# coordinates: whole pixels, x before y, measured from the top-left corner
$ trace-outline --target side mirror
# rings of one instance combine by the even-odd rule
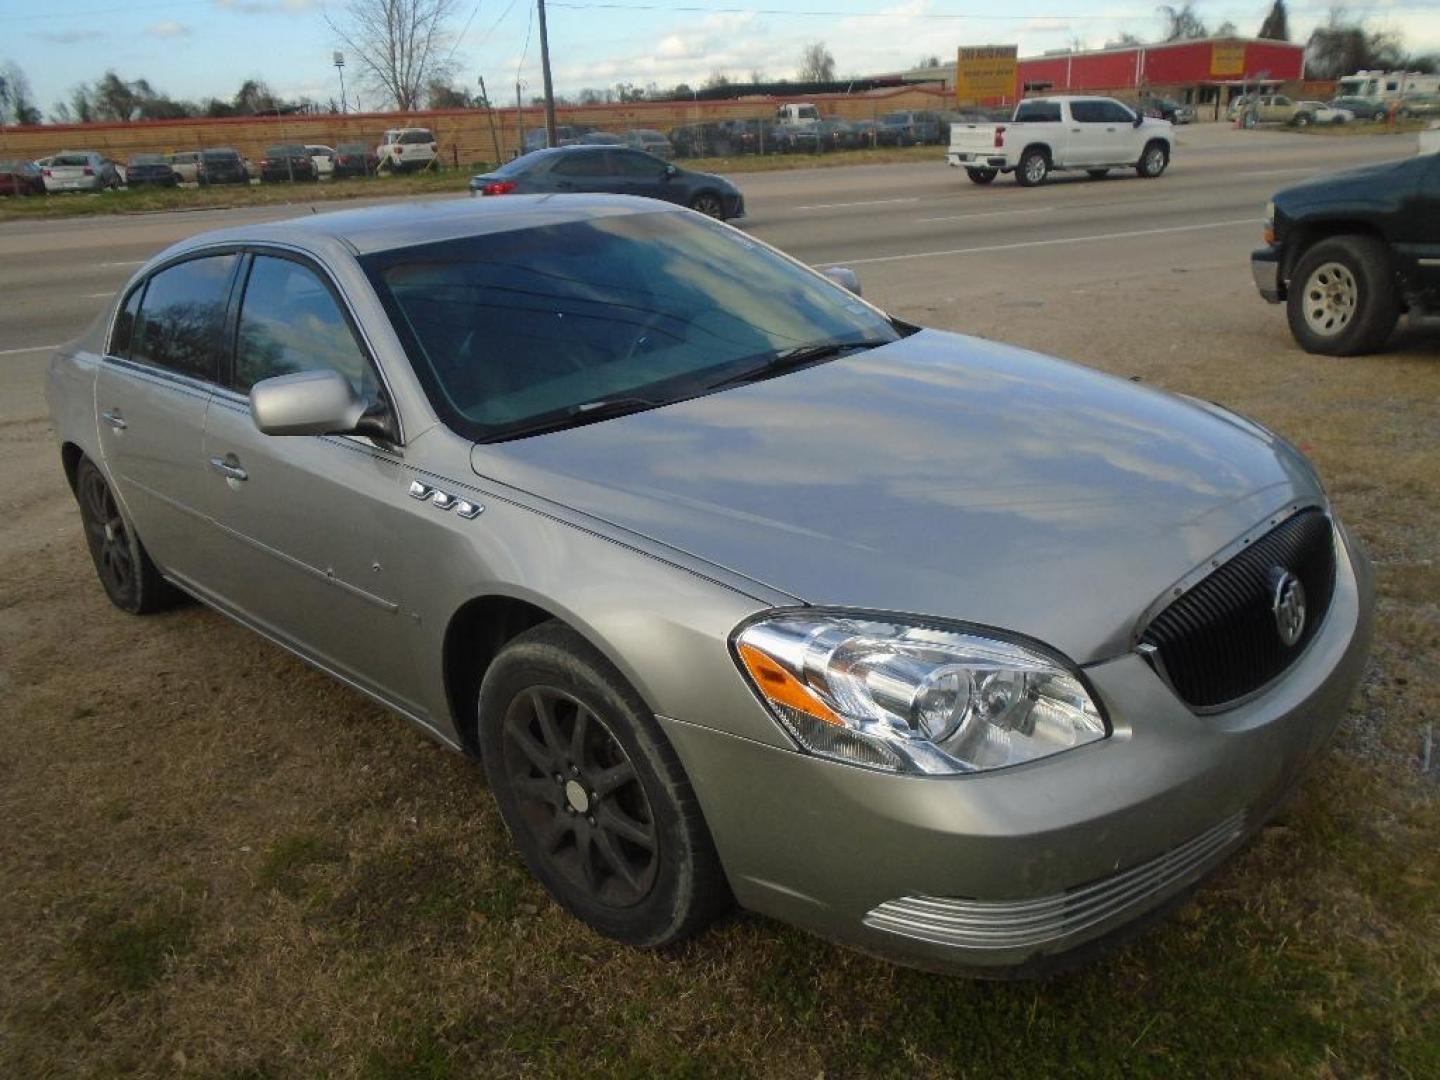
[[[1135,128],[1139,128],[1144,122],[1144,114],[1138,112],[1134,115],[1132,123]]]
[[[857,275],[851,268],[836,266],[823,268],[820,272],[831,281],[858,296],[863,295],[861,285]]]
[[[262,433],[276,436],[342,434],[369,435],[393,440],[389,411],[367,413],[366,407],[345,378],[333,370],[323,369],[273,377],[256,382],[250,390],[250,409],[253,422]]]
[[[663,177],[666,179],[670,179],[678,175],[679,171],[675,165],[671,164],[666,164],[663,170]]]

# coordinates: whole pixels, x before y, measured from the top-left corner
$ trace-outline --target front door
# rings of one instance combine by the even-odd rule
[[[621,181],[621,191],[626,194],[675,202],[684,202],[684,193],[682,186],[671,183],[665,163],[648,154],[630,150],[617,150],[610,153],[612,168]]]
[[[203,581],[207,570],[208,536],[203,507],[207,478],[203,456],[203,426],[218,370],[220,340],[232,277],[241,257],[232,253],[188,259],[159,271],[127,297],[96,380],[96,407],[102,457],[123,505],[155,562],[164,570],[192,582]]]
[[[363,688],[416,712],[417,677],[410,650],[411,630],[402,606],[399,542],[409,480],[397,454],[366,439],[343,436],[268,436],[255,428],[246,396],[252,383],[277,375],[327,368],[340,372],[367,403],[380,401],[382,392],[376,369],[335,290],[317,268],[296,258],[256,253],[244,270],[234,354],[227,388],[216,390],[204,431],[204,455],[209,472],[208,507],[225,550],[219,599],[237,612]]]
[[[1056,163],[1071,166],[1089,166],[1104,162],[1112,151],[1107,144],[1107,129],[1113,131],[1114,125],[1113,120],[1107,119],[1103,102],[1095,99],[1074,100],[1070,104],[1071,122],[1068,126],[1068,143],[1065,148],[1063,159]]]

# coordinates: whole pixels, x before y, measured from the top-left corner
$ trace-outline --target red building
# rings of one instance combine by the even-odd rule
[[[1304,45],[1270,40],[1228,37],[1021,58],[1018,63],[1016,97],[1039,91],[1058,93],[1104,93],[1131,97],[1143,89],[1197,106],[1216,104],[1223,107],[1244,88],[1273,87],[1299,83],[1303,79]]]

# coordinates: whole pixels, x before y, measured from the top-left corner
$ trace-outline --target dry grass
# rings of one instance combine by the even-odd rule
[[[1363,538],[1376,562],[1381,608],[1372,669],[1339,734],[1286,812],[1171,920],[1080,972],[1037,984],[981,984],[903,971],[754,917],[736,916],[678,951],[632,952],[591,934],[550,903],[518,864],[474,764],[437,749],[385,713],[222,618],[195,607],[139,621],[110,609],[93,577],[44,422],[0,426],[0,962],[0,1076],[248,1077],[677,1076],[1049,1076],[1066,1075],[1425,1077],[1440,1075],[1440,774],[1420,775],[1417,759],[1423,728],[1440,718],[1440,354],[1431,338],[1404,335],[1387,355],[1345,362],[1305,356],[1291,346],[1278,317],[1227,270],[1189,303],[1186,281],[1090,280],[1091,297],[1055,298],[1043,317],[1023,319],[1025,343],[1228,403],[1298,438],[1318,462],[1341,513]],[[984,296],[943,312],[898,309],[904,316],[1013,338],[1021,321]],[[1131,320],[1095,313],[1094,291],[1145,304],[1163,330],[1137,343]]]

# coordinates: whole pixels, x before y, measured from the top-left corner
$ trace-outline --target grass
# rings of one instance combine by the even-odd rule
[[[902,317],[1012,340],[1233,406],[1295,438],[1317,463],[1340,513],[1363,539],[1375,564],[1380,606],[1372,665],[1337,734],[1285,812],[1168,920],[1081,970],[1037,983],[983,984],[900,969],[760,918],[738,915],[667,953],[634,952],[588,932],[549,900],[512,851],[475,764],[437,749],[399,721],[253,635],[196,606],[137,622],[110,609],[94,580],[44,422],[0,429],[0,806],[0,1076],[244,1078],[692,1077],[1293,1076],[1426,1078],[1440,1075],[1440,770],[1419,771],[1421,735],[1440,718],[1440,358],[1433,339],[1403,330],[1388,353],[1349,361],[1303,355],[1290,344],[1280,312],[1256,301],[1241,268],[1170,274],[1090,267],[1073,296],[1046,297],[1040,319],[1005,309],[1013,281],[958,280],[953,304],[895,306]],[[1149,330],[1137,339],[1129,311],[1144,308]]]
[[[1360,137],[1401,133],[1414,133],[1427,129],[1431,120],[1412,119],[1408,120],[1397,120],[1393,123],[1357,121],[1340,124],[1312,124],[1301,127],[1290,125],[1267,125],[1267,129],[1306,135],[1316,135],[1334,137]]]
[[[304,184],[253,184],[247,187],[235,186],[124,189],[98,194],[76,193],[0,200],[0,221],[225,208],[244,206],[303,204],[375,198],[393,198],[467,192],[470,175],[490,169],[490,163],[481,162],[441,172],[335,180]],[[891,163],[932,162],[943,158],[943,148],[932,146],[842,151],[824,154],[749,155],[688,159],[677,163],[689,170],[730,174]]]

